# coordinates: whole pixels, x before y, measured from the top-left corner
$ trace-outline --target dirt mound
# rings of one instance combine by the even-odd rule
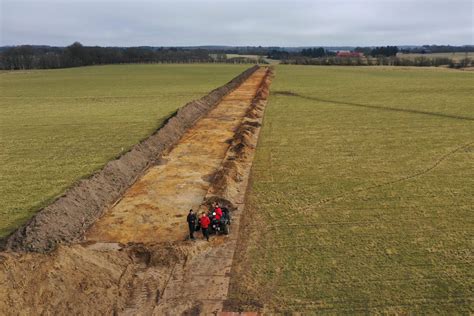
[[[229,140],[230,146],[220,169],[214,174],[212,182],[208,192],[208,200],[212,198],[219,198],[229,202],[231,204],[236,203],[229,197],[238,196],[237,189],[243,178],[243,173],[242,169],[250,153],[254,151],[255,147],[257,130],[261,125],[260,121],[263,116],[264,107],[269,94],[269,87],[273,71],[269,69],[260,86],[252,102],[234,136]]]
[[[120,305],[119,298],[121,283],[129,277],[127,268],[132,262],[125,252],[117,252],[112,255],[104,252],[92,252],[79,246],[72,247],[59,247],[55,253],[47,256],[39,254],[23,254],[5,253],[1,255],[0,284],[0,296],[3,300],[0,304],[0,315],[14,315],[20,311],[24,314],[55,314],[59,311],[80,311],[84,314],[112,314],[114,306]]]
[[[19,311],[23,314],[74,314],[78,312],[85,315],[106,315],[128,313],[134,314],[135,308],[152,310],[161,297],[171,274],[176,265],[183,264],[197,253],[209,247],[206,242],[197,246],[188,244],[172,245],[125,245],[119,250],[107,248],[99,250],[77,245],[60,247],[46,255],[35,253],[0,253],[0,298],[0,315],[14,315]]]
[[[177,111],[175,115],[167,121],[163,127],[117,159],[106,164],[103,169],[95,173],[87,179],[80,181],[69,189],[60,197],[52,203],[41,210],[29,221],[13,233],[6,241],[4,247],[11,250],[22,251],[49,252],[59,244],[81,240],[86,230],[102,215],[104,210],[118,200],[146,169],[159,162],[160,155],[177,143],[186,130],[207,113],[226,95],[237,87],[260,67],[254,66],[241,74],[225,85],[213,91],[203,98],[189,103]]]

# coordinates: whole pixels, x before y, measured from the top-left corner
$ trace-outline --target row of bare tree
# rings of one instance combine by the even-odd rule
[[[0,69],[8,70],[27,69],[42,69],[63,68],[92,65],[116,64],[127,63],[206,63],[210,62],[239,63],[253,63],[257,62],[250,59],[234,58],[227,59],[225,54],[216,59],[208,50],[202,49],[166,48],[140,47],[131,47],[127,48],[117,47],[88,47],[76,42],[68,47],[31,46],[27,45],[5,48],[0,51]]]

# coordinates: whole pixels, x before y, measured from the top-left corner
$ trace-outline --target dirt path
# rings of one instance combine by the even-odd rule
[[[72,313],[130,315],[151,315],[214,314],[222,310],[228,292],[231,268],[237,240],[245,192],[262,119],[270,82],[270,71],[266,68],[260,68],[186,132],[178,143],[164,155],[161,164],[151,168],[129,189],[125,192],[124,196],[97,221],[86,234],[87,241],[83,244],[61,245],[50,254],[4,252],[0,254],[0,314],[28,313],[33,310],[47,314],[68,314]],[[225,200],[234,209],[231,233],[227,236],[212,237],[209,243],[198,236],[198,241],[185,241],[187,234],[186,215],[190,208],[205,209],[204,202],[215,197]]]

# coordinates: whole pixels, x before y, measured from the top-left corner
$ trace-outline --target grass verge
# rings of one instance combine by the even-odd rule
[[[473,307],[473,242],[474,221],[472,215],[474,176],[473,160],[474,100],[471,88],[474,84],[474,74],[449,70],[377,67],[335,67],[277,66],[276,73],[252,172],[252,186],[247,203],[247,216],[242,227],[229,298],[229,309],[334,314],[398,313],[403,314],[469,314]]]

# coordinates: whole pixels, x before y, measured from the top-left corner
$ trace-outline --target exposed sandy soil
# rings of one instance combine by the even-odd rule
[[[175,314],[180,314],[183,310],[178,306],[187,306],[186,303],[191,304],[195,310],[199,310],[203,314],[213,314],[222,311],[227,298],[231,276],[231,270],[240,229],[241,216],[245,208],[244,199],[248,184],[250,171],[254,155],[254,150],[257,142],[271,78],[267,75],[263,80],[263,85],[258,89],[256,97],[247,109],[244,117],[236,131],[220,168],[215,174],[205,198],[208,201],[218,200],[222,203],[228,203],[233,206],[231,231],[234,232],[227,236],[215,238],[210,248],[190,258],[186,264],[177,266],[171,275],[171,279],[165,290],[162,302],[153,310],[159,314],[164,314],[169,311]],[[200,208],[205,208],[205,203]]]
[[[163,156],[161,164],[152,168],[127,191],[122,199],[98,221],[86,235],[88,241],[127,242],[156,242],[184,240],[187,233],[187,228],[183,222],[190,208],[197,209],[202,203],[214,174],[221,164],[229,147],[228,139],[232,139],[244,116],[266,71],[262,69],[254,74],[237,89],[224,97],[220,104],[185,133],[177,145],[169,152]]]
[[[74,245],[62,245],[49,254],[4,252],[0,254],[0,314],[98,314],[147,315],[208,314],[220,311],[226,298],[246,187],[270,83],[270,72],[265,68],[259,68],[250,78],[228,95],[213,109],[183,134],[182,139],[163,156],[160,164],[149,169],[124,195],[86,234],[87,242]],[[187,231],[185,216],[190,208],[205,209],[207,201],[218,199],[233,208],[233,221],[230,235],[213,237],[209,243],[201,239],[194,241],[184,241]]]

